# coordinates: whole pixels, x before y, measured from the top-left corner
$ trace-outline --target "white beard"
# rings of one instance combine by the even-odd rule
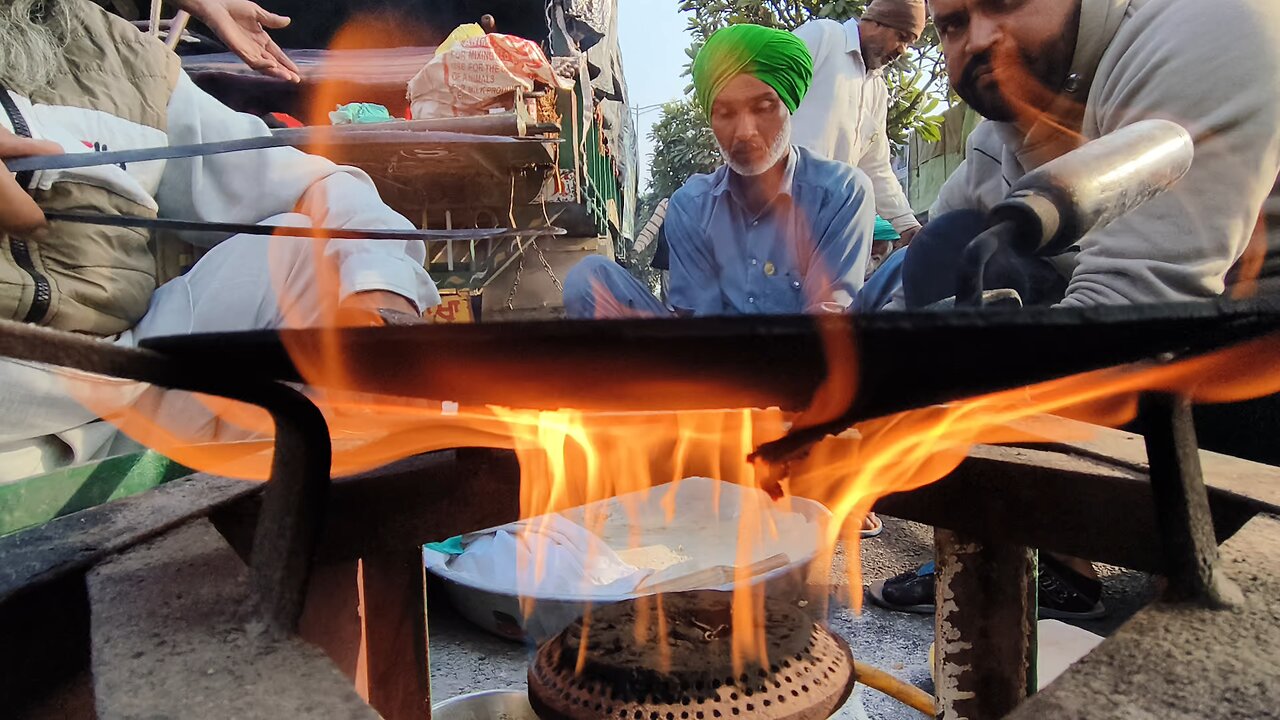
[[[747,165],[739,163],[733,159],[728,151],[717,141],[720,152],[726,164],[737,174],[747,177],[755,177],[763,174],[778,164],[790,149],[792,131],[791,116],[787,114],[779,134],[770,148],[766,157],[757,164]]]
[[[67,70],[64,49],[70,37],[74,21],[74,3],[64,0],[0,0],[0,80],[7,88],[24,94],[45,86],[55,77]]]

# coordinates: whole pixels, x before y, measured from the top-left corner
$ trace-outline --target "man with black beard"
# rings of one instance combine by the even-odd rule
[[[421,241],[312,240],[285,236],[184,236],[209,250],[185,275],[158,285],[150,234],[140,229],[47,220],[46,213],[59,211],[255,224],[410,230],[414,225],[384,204],[366,174],[288,147],[181,159],[0,175],[0,317],[91,336],[126,347],[156,335],[322,325],[351,317],[374,323],[384,310],[417,315],[439,302],[438,291],[424,269],[425,247]],[[85,0],[11,0],[0,7],[0,160],[34,154],[79,153],[234,140],[269,134],[261,120],[232,111],[196,87],[163,44]],[[150,394],[135,386],[89,383],[99,399],[96,412],[81,405],[67,388],[86,382],[80,376],[51,368],[0,359],[0,482],[43,472],[63,464],[98,459],[116,439],[112,428],[97,420],[104,407],[115,409],[149,401]],[[175,429],[189,420],[192,439],[203,439],[209,414],[182,410],[161,423]],[[262,70],[287,76],[286,69],[261,61]]]
[[[985,226],[985,214],[1026,173],[1084,143],[1144,119],[1159,118],[1181,123],[1195,139],[1195,158],[1188,174],[1171,189],[1101,230],[1087,234],[1071,251],[1052,258],[1026,258],[1002,251],[984,277],[985,288],[1015,288],[1028,305],[1071,307],[1211,299],[1225,293],[1228,275],[1254,240],[1263,242],[1260,212],[1280,173],[1280,2],[1267,0],[930,0],[930,9],[945,52],[949,77],[956,92],[985,118],[968,139],[966,159],[945,184],[927,225],[901,258],[902,294],[894,303],[917,309],[955,295],[962,250]],[[1089,562],[1043,555],[1040,577],[1041,617],[1089,618],[1101,614],[1100,586]],[[934,580],[931,565],[872,585],[868,595],[878,604],[898,610],[933,612]]]
[[[623,268],[601,257],[587,258],[571,271],[565,282],[565,305],[570,318],[601,318],[680,315],[692,316],[849,312],[863,284],[874,228],[874,203],[871,182],[865,173],[849,165],[829,160],[791,144],[791,118],[812,80],[812,59],[802,40],[786,32],[744,23],[716,32],[699,52],[692,70],[698,102],[709,120],[726,165],[709,175],[695,175],[670,198],[663,226],[670,250],[670,311]]]
[[[996,259],[986,284],[1016,288],[1028,304],[1078,307],[1102,304],[1167,302],[1211,298],[1224,293],[1228,273],[1243,256],[1258,226],[1259,212],[1280,171],[1280,4],[1272,0],[1010,0],[930,0],[930,9],[942,42],[950,79],[957,93],[986,119],[969,137],[965,161],[945,184],[930,216],[935,219],[923,245],[902,259],[904,305],[917,308],[954,295],[958,257],[967,239],[981,229],[983,216],[1023,175],[1087,141],[1147,118],[1162,118],[1182,124],[1195,138],[1195,160],[1189,173],[1172,189],[1100,231],[1088,235],[1071,251],[1055,258],[1027,260],[1006,255]]]

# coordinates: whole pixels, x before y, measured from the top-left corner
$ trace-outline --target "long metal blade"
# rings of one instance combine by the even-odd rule
[[[502,136],[487,136],[448,132],[399,130],[342,130],[330,128],[297,128],[279,131],[271,135],[217,142],[100,152],[91,152],[36,156],[9,159],[2,161],[9,172],[18,172],[76,168],[185,158],[282,147],[315,148],[379,145],[403,145],[407,148],[433,145],[553,142],[557,140],[514,138]]]
[[[567,234],[565,228],[553,227],[513,230],[504,228],[484,229],[427,230],[364,229],[280,226],[257,224],[196,221],[87,213],[45,212],[46,219],[55,221],[124,227],[178,231],[270,236],[278,234],[283,236],[324,239],[389,240],[412,240],[435,241],[483,239],[505,237],[555,236]]]

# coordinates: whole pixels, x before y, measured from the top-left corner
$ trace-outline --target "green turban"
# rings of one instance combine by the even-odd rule
[[[705,114],[710,117],[713,102],[726,85],[739,74],[750,74],[773,88],[791,113],[795,112],[810,86],[813,75],[813,60],[804,42],[789,32],[748,24],[740,24],[721,29],[711,36],[695,58],[693,66],[693,81],[697,97]]]
[[[895,242],[901,239],[900,235],[894,228],[891,223],[877,214],[875,221],[873,239],[875,241],[891,241]]]

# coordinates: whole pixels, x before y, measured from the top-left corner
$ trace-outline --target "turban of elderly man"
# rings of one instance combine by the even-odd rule
[[[715,97],[739,74],[750,74],[773,88],[789,111],[794,113],[811,84],[813,75],[813,60],[804,42],[791,33],[750,24],[740,24],[721,29],[710,37],[696,57],[693,66],[693,80],[697,97],[704,113],[710,116]]]
[[[890,28],[903,31],[918,39],[923,33],[927,19],[927,14],[924,0],[872,0],[860,18],[875,22]]]

